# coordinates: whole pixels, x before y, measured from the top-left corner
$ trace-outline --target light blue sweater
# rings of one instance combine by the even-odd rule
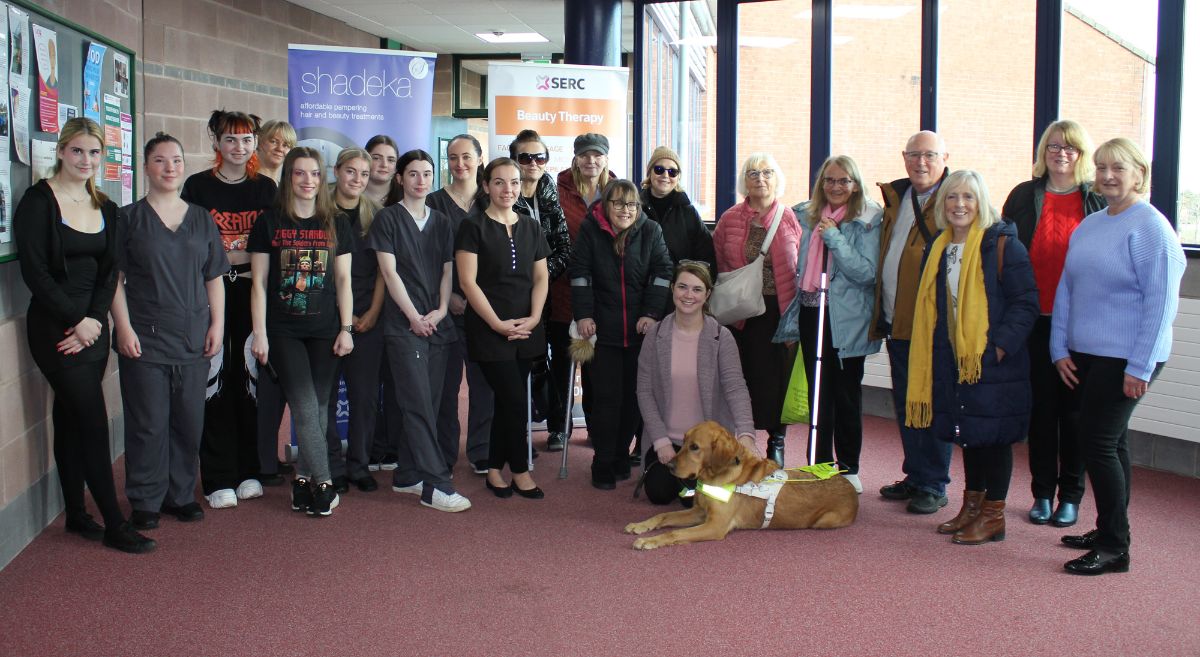
[[[1125,373],[1148,382],[1157,363],[1166,361],[1171,351],[1172,327],[1178,308],[1180,282],[1187,263],[1179,239],[1163,214],[1146,202],[1140,201],[1113,217],[1103,209],[1086,217],[1071,236],[1063,274],[1058,285],[1054,306],[1050,345],[1051,359],[1057,361],[1069,355],[1068,350],[1100,356],[1127,359]]]

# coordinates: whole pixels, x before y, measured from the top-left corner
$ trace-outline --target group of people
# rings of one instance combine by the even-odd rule
[[[647,497],[656,504],[691,503],[667,466],[691,425],[715,418],[756,452],[755,431],[767,432],[767,455],[784,464],[783,405],[797,354],[819,401],[815,462],[834,462],[859,493],[864,362],[886,339],[906,477],[879,490],[914,513],[931,514],[946,505],[952,444],[962,445],[966,481],[961,510],[936,530],[965,545],[1003,539],[1013,443],[1029,438],[1034,503],[1028,519],[1065,528],[1076,523],[1086,469],[1097,501],[1097,529],[1063,541],[1090,551],[1066,570],[1089,574],[1128,569],[1128,417],[1169,354],[1184,254],[1167,220],[1144,200],[1151,167],[1134,143],[1116,138],[1094,150],[1079,124],[1059,120],[1041,136],[1032,179],[1014,189],[999,213],[977,171],[949,171],[947,146],[935,132],[917,132],[901,152],[908,177],[879,185],[884,206],[871,201],[857,163],[843,154],[824,161],[807,201],[787,207],[785,174],[770,153],[751,153],[738,174],[739,204],[724,212],[711,233],[682,186],[682,159],[666,146],[653,150],[640,187],[610,172],[608,138],[592,132],[575,138],[573,163],[555,177],[546,172],[550,150],[536,131],[521,131],[505,156],[484,163],[481,143],[464,133],[448,143],[449,182],[433,191],[435,160],[421,149],[404,153],[384,134],[337,155],[330,184],[320,151],[298,146],[292,126],[238,112],[214,111],[209,124],[214,165],[184,180],[183,148],[173,136],[158,134],[144,148],[148,195],[120,211],[94,185],[105,134],[88,118],[71,119],[60,133],[55,171],[25,194],[14,217],[23,275],[33,294],[27,319],[31,351],[55,392],[55,454],[66,504],[68,530],[128,552],[148,552],[162,513],[186,522],[205,516],[194,492],[197,475],[210,508],[229,508],[285,481],[275,447],[284,403],[290,407],[299,452],[292,482],[291,509],[318,517],[330,515],[352,484],[365,493],[378,488],[372,470],[391,469],[393,489],[447,513],[471,508],[451,479],[460,448],[458,394],[465,375],[469,391],[465,453],[496,497],[544,497],[531,474],[526,428],[531,406],[547,420],[547,450],[562,450],[571,430],[566,394],[572,370],[572,341],[594,345],[581,373],[594,488],[613,491],[640,460]],[[706,310],[720,272],[735,271],[761,257],[764,313],[722,327]],[[125,421],[127,520],[120,510],[108,461],[107,418],[100,388],[110,342],[118,354]],[[335,430],[332,407],[340,378],[351,408],[345,454]],[[104,518],[100,525],[84,509],[85,480]]]

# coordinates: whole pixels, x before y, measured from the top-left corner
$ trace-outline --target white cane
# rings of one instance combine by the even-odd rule
[[[815,364],[813,382],[814,388],[812,396],[813,402],[810,411],[809,456],[809,465],[816,464],[817,435],[823,354],[824,327],[827,293],[827,279],[828,275],[823,269],[820,280],[819,293],[818,328],[815,359]]]

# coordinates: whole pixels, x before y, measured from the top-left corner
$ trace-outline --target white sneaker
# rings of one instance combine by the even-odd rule
[[[423,481],[419,481],[409,486],[392,486],[393,491],[399,493],[404,493],[416,495],[421,495],[423,490]]]
[[[854,490],[855,488],[856,493],[861,494],[863,490],[862,484],[858,475],[856,474],[846,474],[842,476],[853,485]]]
[[[214,491],[212,494],[204,496],[212,509],[232,508],[237,506],[237,501],[238,497],[234,490],[226,488]],[[261,495],[261,485],[258,493]]]
[[[451,512],[460,512],[471,508],[471,504],[469,500],[463,496],[457,493],[447,494],[434,488],[431,502],[426,502],[423,498],[420,503],[423,505],[440,511]]]
[[[263,496],[263,489],[261,483],[256,479],[247,479],[240,484],[236,490],[236,495],[237,499],[244,500],[255,498]]]
[[[392,471],[398,468],[398,463],[395,461],[387,461],[380,463],[379,468],[384,471]]]

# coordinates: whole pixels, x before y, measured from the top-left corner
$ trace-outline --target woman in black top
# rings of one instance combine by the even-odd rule
[[[547,257],[550,251],[539,224],[530,217],[512,211],[520,191],[520,172],[515,162],[507,157],[491,161],[484,171],[484,183],[489,203],[486,210],[475,209],[463,222],[456,237],[456,261],[460,284],[468,302],[465,323],[469,359],[478,363],[495,397],[495,414],[492,423],[486,486],[500,497],[510,497],[513,491],[529,499],[545,496],[529,474],[524,438],[529,405],[525,390],[533,360],[544,355],[546,346],[541,317],[548,287]],[[503,479],[501,471],[507,463],[513,478],[511,486]]]
[[[329,516],[339,501],[331,476],[326,448],[328,408],[338,358],[353,350],[351,265],[353,244],[351,228],[344,215],[337,212],[323,181],[324,169],[318,150],[297,146],[285,158],[278,206],[265,213],[253,227],[247,249],[251,254],[253,338],[251,352],[261,365],[274,370],[291,409],[300,452],[292,494],[292,509],[320,516]]]
[[[715,270],[715,254],[712,235],[701,219],[699,212],[681,187],[682,169],[679,156],[671,149],[665,146],[660,146],[654,150],[647,164],[646,174],[641,184],[641,197],[642,209],[648,218],[659,224],[673,264],[677,264],[682,260],[692,260],[707,263],[711,275]]]
[[[60,132],[53,175],[28,188],[14,214],[14,229],[23,279],[33,295],[27,312],[27,333],[32,356],[54,391],[54,454],[65,504],[67,530],[125,552],[142,553],[154,549],[155,542],[137,533],[126,520],[118,504],[111,469],[107,413],[101,384],[108,360],[109,336],[107,318],[115,287],[114,259],[117,206],[96,189],[95,178],[105,144],[102,129],[89,118],[69,119]],[[106,523],[101,527],[86,511],[83,492],[85,481]]]

